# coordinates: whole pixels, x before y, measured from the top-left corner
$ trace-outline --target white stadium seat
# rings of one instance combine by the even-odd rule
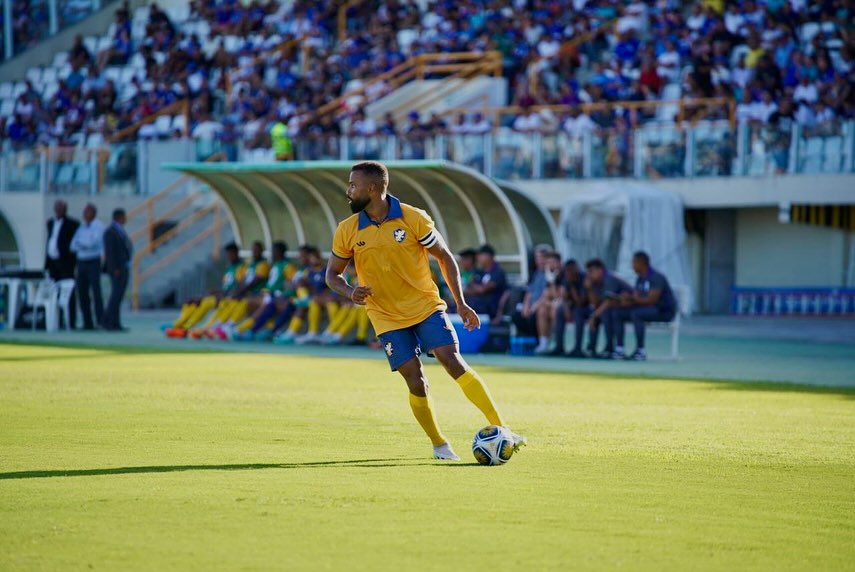
[[[4,82],[0,84],[0,99],[9,98],[13,97],[13,89],[14,85],[10,82]]]

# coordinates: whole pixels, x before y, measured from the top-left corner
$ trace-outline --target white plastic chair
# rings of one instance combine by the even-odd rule
[[[37,321],[38,309],[43,307],[45,319],[45,330],[51,332],[57,330],[57,290],[53,281],[46,278],[38,284],[31,302],[32,310],[32,329],[35,330]]]
[[[675,361],[679,359],[679,333],[682,316],[689,316],[691,313],[691,289],[686,285],[673,285],[672,289],[677,305],[677,311],[672,321],[668,322],[651,322],[649,326],[664,328],[669,330],[671,334],[671,344],[670,359]]]
[[[66,330],[70,330],[70,305],[71,297],[75,284],[75,279],[64,279],[57,282],[54,287],[57,298],[57,302],[58,308],[61,313]],[[56,308],[53,313],[56,315]]]

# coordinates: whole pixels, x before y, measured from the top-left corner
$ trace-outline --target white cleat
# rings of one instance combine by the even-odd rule
[[[320,343],[321,338],[318,334],[314,333],[308,333],[301,336],[295,337],[295,344],[300,345]]]
[[[440,445],[433,447],[433,455],[434,459],[440,460],[455,461],[459,461],[460,459],[451,448],[450,444],[446,442]]]
[[[513,446],[514,452],[520,451],[518,450],[527,445],[527,439],[525,436],[517,434],[512,431],[506,427],[511,434],[513,442]]]
[[[340,343],[342,336],[336,333],[326,333],[322,335],[321,344],[326,345],[336,345]]]

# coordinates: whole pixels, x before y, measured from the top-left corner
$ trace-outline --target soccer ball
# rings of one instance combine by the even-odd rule
[[[514,452],[512,435],[509,430],[504,427],[494,425],[490,425],[479,430],[475,435],[472,445],[472,451],[475,458],[481,465],[500,465],[505,463],[510,460]]]

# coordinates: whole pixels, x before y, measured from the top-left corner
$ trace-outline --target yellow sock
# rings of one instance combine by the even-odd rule
[[[192,315],[198,306],[198,304],[186,303],[182,305],[180,313],[178,317],[173,323],[173,328],[182,328],[184,323],[190,315]]]
[[[349,307],[341,307],[336,313],[335,317],[330,320],[327,326],[326,331],[331,333],[335,333],[339,330],[342,323],[346,320],[349,313],[350,309]]]
[[[267,329],[271,329],[275,326],[276,322],[275,318],[271,318],[264,324],[264,328]]]
[[[251,317],[249,317],[238,325],[236,329],[237,333],[244,333],[252,329],[255,324],[255,320]]]
[[[303,322],[303,318],[299,316],[294,316],[291,320],[288,330],[290,333],[295,334],[299,333],[300,329],[302,328]]]
[[[246,314],[248,310],[248,302],[244,300],[241,300],[236,302],[233,306],[232,310],[228,314],[226,320],[227,321],[232,323],[236,323],[242,319]]]
[[[218,323],[222,323],[225,319],[225,317],[231,309],[234,301],[229,299],[225,299],[220,301],[215,310],[208,319],[202,326],[203,329],[211,328]]]
[[[435,447],[446,442],[445,438],[439,430],[432,408],[431,400],[427,397],[422,397],[409,394],[409,401],[413,414]]]
[[[308,334],[317,334],[319,331],[322,313],[320,304],[314,301],[309,303],[307,320],[308,322]]]
[[[338,313],[339,309],[339,305],[335,302],[328,302],[324,305],[327,312],[328,321],[331,322],[334,320]]]
[[[354,307],[357,312],[357,328],[356,339],[362,341],[366,340],[369,323],[369,319],[366,311],[363,306],[356,306]]]
[[[347,308],[339,309],[339,315],[344,314],[343,318],[339,323],[337,329],[333,332],[345,337],[353,328],[356,324],[358,319],[358,312],[355,307],[351,307]]]
[[[212,296],[209,296],[202,299],[194,311],[184,322],[181,327],[187,329],[191,328],[203,320],[210,310],[216,307],[217,303],[216,298]]]
[[[486,417],[491,424],[500,426],[504,425],[500,415],[490,394],[488,389],[481,378],[473,370],[467,370],[456,380],[459,385],[466,396]]]

